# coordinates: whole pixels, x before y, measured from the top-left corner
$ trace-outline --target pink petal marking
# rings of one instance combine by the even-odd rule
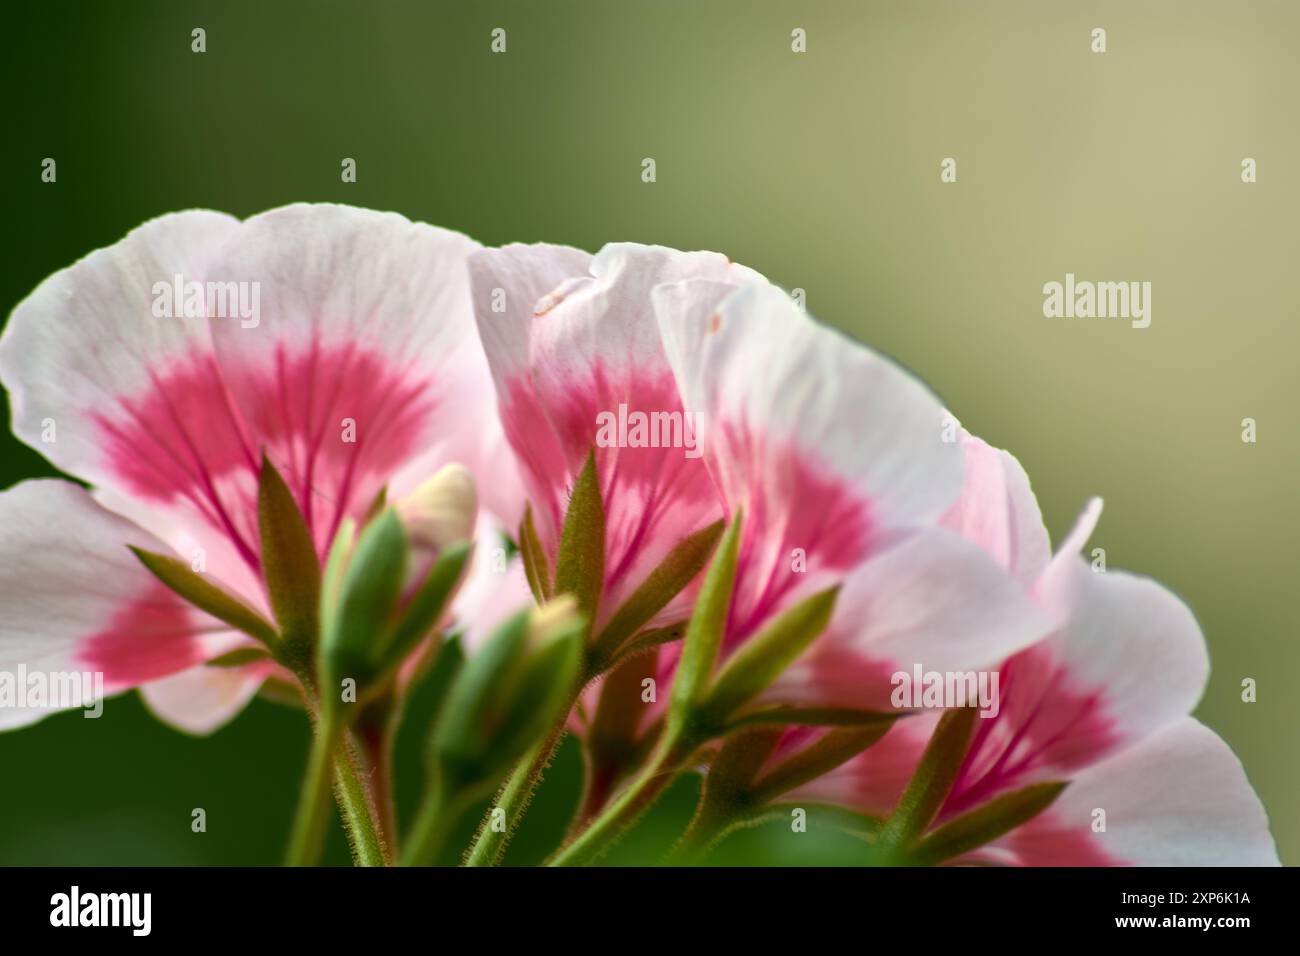
[[[374,351],[362,351],[350,343],[329,348],[313,341],[306,353],[290,354],[283,343],[276,347],[274,362],[251,372],[243,382],[251,391],[242,406],[249,410],[250,425],[293,490],[323,552],[343,519],[352,510],[366,507],[380,485],[419,449],[422,427],[443,396],[434,394],[434,384],[394,367],[388,359]],[[343,441],[343,419],[355,421],[355,441]]]
[[[620,405],[625,405],[628,413],[665,413],[684,423],[684,410],[672,375],[666,369],[617,374],[597,364],[586,379],[578,381],[562,395],[555,396],[543,412],[528,380],[517,380],[511,385],[504,413],[506,432],[520,456],[535,492],[550,510],[552,549],[556,547],[572,483],[594,447],[606,514],[606,588],[612,607],[628,589],[640,584],[643,577],[681,539],[721,516],[721,505],[702,456],[688,457],[686,447],[637,447],[612,445],[596,447],[600,415],[607,413],[617,419]],[[550,429],[556,441],[537,440]]]
[[[1093,763],[1123,738],[1114,721],[1106,712],[1100,691],[1084,692],[1071,687],[1068,676],[1044,649],[1034,647],[1015,656],[1001,667],[1001,708],[998,716],[979,720],[975,738],[942,815],[947,817],[1030,781],[1029,774],[1043,769],[1059,774]]]
[[[162,584],[156,582],[142,595],[119,609],[104,628],[87,638],[77,655],[80,661],[88,670],[103,672],[106,690],[130,687],[166,676],[203,662],[209,656],[198,637],[204,630],[180,599]]]
[[[165,504],[181,498],[193,505],[209,524],[231,540],[252,569],[259,569],[256,498],[261,449],[265,450],[293,490],[322,552],[348,510],[365,506],[383,481],[418,448],[422,426],[437,401],[428,383],[393,367],[385,357],[348,344],[329,348],[314,340],[308,349],[293,354],[280,342],[267,362],[239,377],[237,398],[214,359],[205,355],[166,373],[152,375],[148,388],[120,402],[119,410],[93,412],[103,436],[109,465],[136,495]],[[355,442],[342,441],[344,418],[355,421]]]
[[[1004,847],[1014,854],[1020,866],[1121,867],[1133,865],[1129,861],[1107,854],[1101,849],[1098,839],[1092,835],[1089,821],[1085,819],[1068,824],[1060,814],[1050,808],[1042,814],[997,841],[997,845]]]
[[[109,465],[133,492],[145,498],[166,503],[183,496],[211,523],[232,541],[246,561],[256,570],[259,563],[252,542],[256,542],[255,501],[253,505],[253,522],[249,524],[248,488],[236,489],[220,479],[243,468],[253,477],[254,489],[258,463],[246,427],[213,357],[206,354],[167,374],[151,374],[149,387],[136,397],[123,399],[115,412],[93,411],[91,415],[101,429]]]
[[[555,540],[549,542],[552,546],[557,542],[567,500],[567,489],[571,483],[570,466],[556,438],[551,424],[537,398],[531,379],[524,377],[511,380],[505,388],[506,395],[500,406],[503,429],[527,479],[540,535],[552,534]]]
[[[841,574],[864,560],[871,552],[875,527],[869,502],[807,451],[794,445],[775,447],[746,428],[725,423],[710,433],[710,440],[718,442],[711,454],[730,464],[729,503],[744,508],[744,531],[738,562],[736,593],[728,626],[727,647],[750,635],[771,615],[782,608],[793,591],[811,581],[825,581],[827,576]],[[796,547],[806,555],[807,572],[794,571],[793,556]]]

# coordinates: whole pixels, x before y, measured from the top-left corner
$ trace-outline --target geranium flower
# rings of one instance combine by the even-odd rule
[[[774,286],[731,290],[703,280],[661,286],[654,295],[658,319],[685,406],[704,421],[705,458],[728,515],[744,512],[735,584],[720,666],[767,622],[802,598],[830,586],[840,587],[828,629],[754,701],[754,705],[888,709],[891,673],[913,668],[964,670],[994,662],[1042,637],[1049,624],[1010,577],[978,548],[937,524],[962,488],[963,460],[958,444],[944,439],[949,417],[923,384],[889,361],[811,318]]]
[[[714,494],[732,528],[714,559],[714,569],[734,566],[726,585],[705,584],[710,602],[725,587],[725,618],[718,634],[667,647],[659,662],[658,684],[673,683],[671,701],[662,698],[635,719],[649,733],[668,710],[650,765],[602,810],[605,794],[584,801],[582,818],[593,820],[552,860],[564,866],[591,861],[618,829],[629,824],[701,745],[747,724],[791,725],[778,749],[795,749],[826,724],[878,724],[890,705],[892,675],[900,670],[965,670],[994,663],[1043,637],[1051,623],[1010,576],[975,545],[937,523],[962,489],[963,457],[942,406],[917,380],[887,360],[809,318],[785,292],[766,284],[735,284],[692,278],[657,285],[651,296],[666,356],[685,412],[696,418]],[[703,646],[706,660],[684,656]],[[694,623],[713,618],[696,607]]]
[[[495,416],[495,402],[471,313],[465,260],[478,246],[467,237],[390,214],[332,205],[293,205],[239,221],[222,213],[193,211],[162,216],[47,279],[16,308],[0,342],[0,379],[11,394],[14,433],[91,490],[63,481],[29,481],[0,494],[0,592],[6,612],[0,624],[0,667],[102,673],[106,694],[139,686],[147,703],[162,717],[191,732],[211,731],[239,710],[275,665],[210,668],[205,663],[248,640],[180,599],[148,571],[126,546],[173,554],[258,611],[269,608],[260,566],[257,495],[262,455],[284,476],[322,557],[345,517],[359,518],[385,486],[394,501],[448,462],[461,461],[476,474],[488,508],[511,523],[518,520],[519,484]],[[3,725],[31,722],[47,710],[0,710]]]
[[[1001,704],[998,715],[978,720],[969,749],[933,827],[939,828],[964,813],[1033,784],[1069,782],[1045,811],[958,860],[1015,865],[1276,865],[1278,860],[1264,811],[1235,755],[1215,734],[1188,715],[1201,696],[1209,671],[1204,639],[1194,616],[1182,601],[1154,581],[1121,571],[1094,572],[1078,555],[1100,515],[1100,501],[1092,502],[1053,559],[1029,482],[1013,457],[966,435],[967,477],[963,495],[943,521],[970,537],[1026,585],[1057,626],[1049,637],[1001,663]],[[938,717],[901,720],[879,743],[845,765],[790,794],[792,799],[827,800],[882,817],[892,811],[917,765]]]
[[[650,292],[659,284],[688,277],[708,278],[730,286],[765,283],[763,277],[716,254],[621,243],[607,245],[594,257],[571,247],[547,245],[513,245],[476,252],[470,259],[476,316],[498,395],[504,431],[520,462],[539,538],[551,568],[555,566],[564,516],[576,480],[593,450],[605,516],[604,582],[593,630],[597,631],[681,540],[721,519],[722,509],[697,446],[694,422],[686,418],[655,320]],[[677,622],[689,613],[691,592],[686,589],[645,626]]]
[[[616,243],[593,257],[562,246],[510,246],[478,252],[470,260],[479,326],[497,387],[505,431],[520,460],[548,556],[553,563],[569,493],[593,447],[608,526],[601,618],[606,618],[682,538],[743,506],[746,525],[729,648],[804,593],[844,581],[832,633],[771,692],[786,702],[877,704],[862,693],[862,667],[884,675],[899,661],[933,657],[936,666],[949,661],[924,649],[952,646],[951,663],[992,662],[1041,635],[1045,622],[988,557],[953,534],[930,529],[961,489],[962,463],[958,446],[941,441],[942,409],[922,385],[887,361],[812,321],[760,276],[718,255]],[[599,422],[619,410],[684,416],[699,432],[693,457],[688,448],[598,443]],[[686,617],[692,595],[688,589],[655,618],[663,624]]]

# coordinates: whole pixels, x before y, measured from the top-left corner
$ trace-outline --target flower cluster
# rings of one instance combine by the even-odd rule
[[[162,216],[48,279],[16,308],[0,342],[0,376],[12,399],[14,433],[90,488],[62,480],[27,481],[0,494],[0,666],[46,676],[94,672],[107,695],[137,687],[157,716],[193,734],[216,730],[259,692],[298,701],[316,729],[287,860],[316,861],[332,793],[359,864],[434,863],[465,813],[484,812],[466,864],[498,863],[564,733],[580,736],[588,775],[580,808],[552,864],[596,862],[680,773],[704,774],[696,819],[665,858],[690,863],[739,826],[808,807],[861,843],[864,864],[1276,864],[1264,812],[1231,750],[1190,716],[1209,675],[1204,640],[1190,610],[1160,584],[1116,570],[1095,571],[1080,554],[1101,512],[1096,501],[1053,553],[1027,478],[1015,459],[970,435],[922,384],[894,363],[811,319],[787,293],[719,254],[612,243],[595,255],[551,244],[483,248],[465,236],[383,213],[332,205],[294,205],[247,219],[196,211]],[[446,687],[427,737],[426,791],[417,817],[403,829],[392,807],[392,742],[412,686],[436,670]],[[0,727],[22,725],[74,700],[0,707]],[[186,297],[185,309],[157,310],[158,289]],[[222,313],[228,298],[257,305],[238,322]]]

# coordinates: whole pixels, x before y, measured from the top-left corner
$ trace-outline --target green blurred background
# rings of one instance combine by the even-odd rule
[[[163,212],[200,205],[244,216],[294,200],[331,200],[384,209],[464,231],[486,243],[547,240],[590,248],[621,239],[719,250],[806,294],[810,310],[914,368],[973,431],[1013,451],[1030,471],[1054,539],[1063,534],[1088,495],[1104,495],[1107,509],[1095,539],[1111,565],[1149,573],[1179,592],[1199,615],[1212,651],[1213,677],[1197,714],[1234,746],[1268,809],[1284,862],[1300,863],[1297,552],[1298,346],[1293,232],[1300,207],[1299,6],[1292,2],[830,2],[527,0],[516,2],[8,2],[4,9],[4,222],[9,238],[0,279],[0,312],[6,313],[46,275]],[[275,863],[281,854],[307,738],[302,716],[262,701],[209,740],[193,740],[154,722],[130,694],[92,725],[73,713],[0,737],[0,863]],[[1153,282],[1153,325],[1139,331],[1120,321],[1043,319],[1041,285],[1070,271],[1081,278]],[[723,849],[725,862],[848,862],[851,849],[776,825],[745,834]],[[564,750],[510,858],[529,863],[557,836],[577,793],[577,752]],[[693,781],[686,781],[613,859],[651,863],[689,813]],[[6,435],[0,439],[0,485],[53,472],[41,457]],[[410,806],[418,741],[406,736],[402,801]],[[958,159],[958,183],[939,183],[942,158]],[[58,160],[58,184],[39,182],[42,158]],[[358,183],[340,183],[341,158],[357,159]],[[1241,184],[1240,161],[1258,160],[1259,183]],[[507,29],[507,54],[488,51],[493,27]],[[1092,54],[1089,32],[1106,27],[1109,52]],[[1258,420],[1258,443],[1241,443],[1242,418]],[[1258,680],[1258,703],[1240,701],[1242,678]],[[207,809],[207,833],[190,832],[193,807]],[[190,52],[192,28],[207,30],[207,53]],[[658,182],[640,182],[642,158],[656,159]],[[790,52],[793,28],[806,29],[808,53]],[[330,859],[347,861],[336,837]]]

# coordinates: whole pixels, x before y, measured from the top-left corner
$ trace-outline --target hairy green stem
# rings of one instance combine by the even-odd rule
[[[355,866],[386,866],[392,863],[389,846],[385,841],[373,797],[366,785],[367,770],[364,761],[349,734],[343,733],[334,747],[335,764],[334,783],[335,794]]]
[[[623,836],[645,811],[649,809],[675,779],[683,764],[695,748],[694,742],[684,736],[676,739],[665,738],[649,763],[625,790],[571,842],[555,853],[547,863],[551,866],[583,866],[593,862]]]
[[[315,728],[286,856],[286,866],[312,866],[319,862],[329,810],[331,775],[336,741],[341,733],[335,721],[319,721]]]
[[[733,824],[724,820],[712,820],[704,823],[698,815],[693,821],[669,854],[668,862],[674,865],[688,865],[702,858],[732,830]]]
[[[383,842],[390,848],[390,855],[397,855],[399,830],[393,788],[394,767],[393,756],[394,739],[400,714],[399,706],[389,697],[368,705],[354,725],[354,734],[367,764],[376,822]]]
[[[697,814],[669,856],[667,863],[674,865],[687,865],[699,862],[724,840],[736,831],[758,826],[785,815],[782,809],[770,806],[756,806],[729,814]]]
[[[466,854],[463,865],[472,867],[495,866],[500,860],[517,824],[525,812],[546,768],[552,759],[565,733],[570,707],[542,741],[535,745],[516,766],[478,830],[471,846]],[[504,810],[505,826],[498,830],[491,825],[493,808]]]

